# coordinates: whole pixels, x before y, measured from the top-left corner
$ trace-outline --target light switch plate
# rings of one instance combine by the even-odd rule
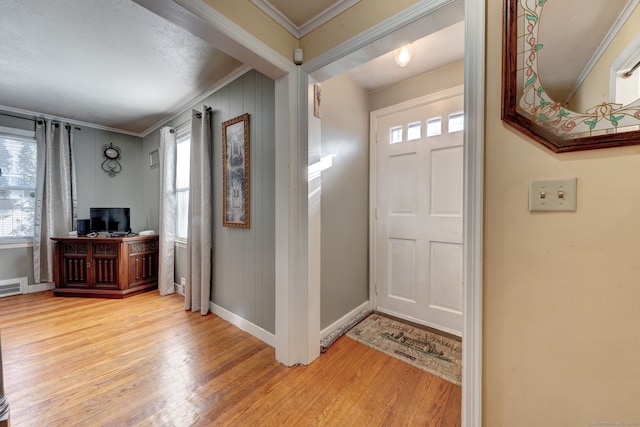
[[[571,178],[541,179],[531,179],[529,182],[529,212],[555,212],[564,211],[575,212],[577,209],[577,178]]]

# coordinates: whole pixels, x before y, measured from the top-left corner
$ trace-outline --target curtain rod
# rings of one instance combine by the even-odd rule
[[[624,73],[623,72],[623,77],[626,78],[631,77],[634,72],[640,67],[640,61],[638,61],[631,69]]]
[[[5,117],[10,117],[23,120],[31,121],[38,124],[42,124],[42,119],[40,118],[32,118],[22,117],[10,114],[8,114],[4,112],[0,112],[0,115],[7,116]],[[55,122],[61,123],[64,121],[56,119],[51,119]],[[77,130],[82,130],[80,127],[76,126],[73,127]]]
[[[173,133],[177,132],[179,129],[188,124],[191,122],[191,119],[188,119],[180,124],[175,126],[170,129],[170,132]],[[211,111],[212,109],[212,107],[205,106],[205,112]],[[197,112],[197,117],[200,118],[201,118],[202,113],[201,112]]]

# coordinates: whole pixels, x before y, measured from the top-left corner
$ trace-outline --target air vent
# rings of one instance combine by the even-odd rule
[[[0,280],[0,297],[4,297],[8,296],[21,294],[26,293],[27,289],[27,277],[21,277],[12,279]]]

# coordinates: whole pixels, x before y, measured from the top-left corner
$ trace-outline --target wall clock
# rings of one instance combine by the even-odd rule
[[[121,152],[119,147],[113,145],[113,142],[108,145],[103,145],[103,152],[105,159],[102,163],[101,167],[108,175],[112,177],[122,171],[122,167],[119,161]]]

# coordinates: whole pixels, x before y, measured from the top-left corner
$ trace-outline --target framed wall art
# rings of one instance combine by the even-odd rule
[[[249,202],[250,188],[249,163],[250,157],[249,142],[249,113],[240,116],[222,123],[222,136],[223,142],[222,146],[223,174],[223,226],[235,228],[249,228]]]

